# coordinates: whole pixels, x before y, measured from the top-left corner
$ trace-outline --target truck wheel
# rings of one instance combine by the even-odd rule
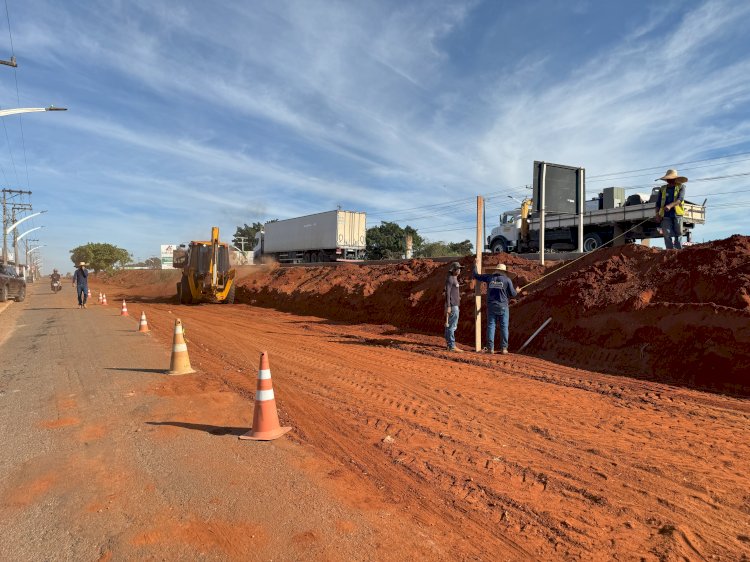
[[[26,288],[22,287],[18,295],[15,299],[16,302],[22,302],[25,300],[26,292]]]
[[[225,304],[234,304],[235,300],[236,285],[233,282],[228,293],[226,299],[222,302]]]
[[[316,252],[312,252],[310,255],[310,262],[315,263],[317,263],[319,260],[318,253]]]
[[[589,233],[584,236],[583,241],[583,248],[584,252],[589,252],[601,247],[603,243],[602,239],[599,234],[595,233]]]
[[[498,239],[492,242],[491,249],[493,253],[503,253],[507,252],[507,242],[503,239]]]

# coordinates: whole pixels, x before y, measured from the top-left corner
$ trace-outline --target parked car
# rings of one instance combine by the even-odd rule
[[[11,298],[15,299],[16,302],[21,302],[25,299],[26,293],[26,282],[23,276],[17,276],[14,266],[6,265],[0,265],[0,302],[4,302]]]

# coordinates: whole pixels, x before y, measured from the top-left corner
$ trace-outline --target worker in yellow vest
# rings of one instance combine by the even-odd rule
[[[685,184],[689,179],[683,176],[679,176],[676,169],[669,169],[664,176],[655,181],[663,180],[667,182],[660,190],[656,203],[656,220],[660,221],[666,249],[681,249],[682,223],[684,212]]]

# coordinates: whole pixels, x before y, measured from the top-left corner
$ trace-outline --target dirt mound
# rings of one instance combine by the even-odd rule
[[[511,349],[517,349],[548,316],[553,320],[528,348],[530,353],[582,368],[728,392],[750,394],[750,290],[750,237],[734,236],[724,240],[689,247],[679,251],[665,251],[634,245],[601,250],[555,273],[556,265],[547,270],[537,263],[511,255],[488,257],[488,264],[507,263],[517,286],[523,286],[547,273],[552,274],[531,287],[530,293],[511,308]],[[393,325],[398,329],[442,334],[443,286],[449,264],[424,259],[383,265],[263,269],[239,283],[238,297],[242,302],[342,321]],[[469,280],[473,258],[464,258],[462,313],[457,332],[459,343],[473,343],[473,285]]]
[[[89,283],[93,290],[105,290],[109,298],[126,296],[131,297],[137,294],[138,300],[156,301],[160,302],[169,301],[176,295],[176,284],[180,278],[180,270],[167,269],[165,270],[132,270],[120,271],[110,274],[102,272],[89,276]]]
[[[724,240],[689,247],[679,251],[664,251],[633,245],[601,251],[582,260],[567,273],[562,272],[540,282],[534,292],[517,307],[513,324],[516,346],[549,316],[554,319],[540,338],[529,347],[532,353],[583,368],[729,392],[750,394],[750,237],[734,236]]]
[[[239,282],[237,297],[239,301],[305,315],[313,315],[341,321],[392,325],[402,330],[412,330],[431,333],[443,333],[444,285],[450,263],[429,260],[412,260],[407,262],[378,265],[362,265],[348,264],[333,266],[303,267],[274,267],[254,274]],[[473,290],[470,286],[473,258],[468,257],[461,260],[464,270],[462,274],[462,316],[457,333],[467,341],[473,332]],[[501,260],[512,270],[512,277],[522,285],[539,278],[546,269],[539,264],[516,256],[504,255]],[[501,256],[490,256],[484,262],[493,265],[500,262]]]

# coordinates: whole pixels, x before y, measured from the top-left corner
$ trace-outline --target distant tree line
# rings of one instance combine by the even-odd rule
[[[394,222],[383,222],[378,226],[368,229],[366,235],[366,248],[367,258],[372,260],[389,259],[398,259],[406,255],[406,239],[410,234],[412,238],[412,249],[413,257],[421,258],[447,257],[468,255],[473,253],[473,244],[468,240],[448,243],[441,241],[430,241],[421,236],[416,229],[410,226],[402,227]]]

